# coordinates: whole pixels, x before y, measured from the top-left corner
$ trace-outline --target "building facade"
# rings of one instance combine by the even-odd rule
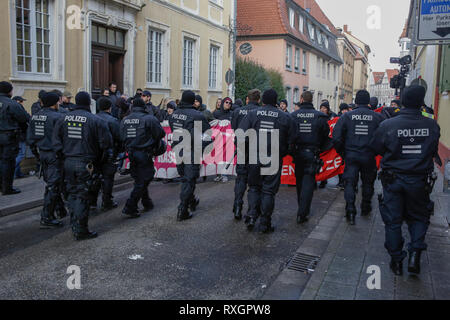
[[[391,101],[398,98],[395,93],[395,89],[390,88],[390,81],[394,76],[399,74],[399,70],[393,69],[388,69],[384,72],[373,72],[370,78],[370,87],[369,92],[372,97],[377,97],[380,105],[390,106]]]
[[[343,61],[343,65],[339,69],[339,104],[344,103],[349,104],[353,102],[353,92],[354,70],[354,65],[357,52],[352,43],[348,39],[342,32],[343,29],[338,28],[338,35],[337,42],[339,54]]]
[[[1,46],[0,51],[6,62],[0,68],[0,79],[12,81],[16,94],[23,95],[29,102],[37,100],[38,90],[70,90],[73,94],[84,89],[96,97],[112,81],[116,82],[120,91],[129,96],[134,94],[136,88],[149,89],[153,94],[153,103],[158,105],[163,97],[179,98],[184,90],[190,89],[203,96],[205,103],[212,107],[218,97],[226,96],[233,89],[225,84],[225,74],[228,69],[233,69],[234,57],[231,42],[235,10],[234,1],[212,0],[53,0],[9,0],[0,2],[0,9],[9,13],[8,18],[0,21],[4,31],[0,36]]]
[[[342,63],[337,51],[336,36],[331,30],[335,29],[314,1],[309,1],[307,6],[302,0],[251,0],[247,1],[238,1],[237,20],[238,27],[237,54],[240,58],[250,59],[257,62],[268,69],[274,69],[282,73],[290,112],[294,110],[294,103],[299,102],[301,93],[307,90],[314,92],[315,104],[320,104],[321,100],[328,99],[333,106],[337,100],[336,89],[338,81],[338,67]],[[249,43],[252,48],[250,53],[244,54],[238,49],[243,45],[248,46]],[[279,12],[281,15],[276,14],[268,15],[267,12]],[[324,25],[325,17],[327,24]]]
[[[347,25],[344,25],[343,33],[353,45],[357,53],[354,63],[354,70],[353,93],[353,99],[356,95],[357,91],[363,89],[367,90],[369,85],[369,76],[370,70],[369,59],[369,55],[371,52],[370,46],[365,43],[359,39],[349,30]]]

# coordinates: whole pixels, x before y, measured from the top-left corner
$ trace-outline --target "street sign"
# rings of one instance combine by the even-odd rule
[[[225,79],[227,84],[229,85],[233,83],[235,78],[234,72],[230,69],[226,72]]]
[[[416,0],[420,2],[417,19],[418,21],[416,32],[416,44],[450,44],[450,0]]]
[[[247,43],[242,44],[239,49],[241,54],[243,55],[247,55],[251,53],[253,48],[252,49],[252,45],[250,43],[246,42]]]

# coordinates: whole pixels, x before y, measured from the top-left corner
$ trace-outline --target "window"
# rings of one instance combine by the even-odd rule
[[[183,56],[183,85],[186,87],[193,87],[193,79],[194,47],[194,43],[195,41],[191,39],[186,38],[184,39]]]
[[[322,43],[322,32],[318,31],[317,33],[318,43],[320,46]]]
[[[209,89],[213,89],[217,88],[217,77],[218,71],[217,73],[218,62],[219,52],[219,48],[215,46],[211,46],[210,49],[209,70]]]
[[[287,44],[286,49],[286,68],[290,69],[291,68],[292,60],[292,46],[289,44]]]
[[[326,63],[324,59],[322,62],[322,78],[325,79],[326,79]]]
[[[92,42],[95,43],[111,46],[120,48],[124,48],[124,44],[125,34],[123,31],[112,29],[106,27],[93,24],[92,27],[91,34]]]
[[[50,14],[51,8],[50,1],[46,0],[16,0],[16,21],[17,69],[20,72],[47,74],[51,73],[51,22],[51,18]]]
[[[325,46],[328,50],[329,47],[329,40],[327,36],[324,36],[323,38]]]
[[[308,27],[311,40],[314,41],[315,37],[314,38],[315,34],[315,27],[310,23],[308,23]]]
[[[302,71],[305,75],[307,72],[307,56],[306,51],[303,51],[303,61],[302,59],[303,66]]]
[[[148,45],[147,78],[147,83],[153,83],[162,84],[162,60],[163,36],[164,36],[162,32],[150,29],[149,28],[148,39]]]
[[[321,78],[320,77],[321,73],[321,60],[317,55],[317,65],[316,67],[317,71],[316,73],[317,77]]]
[[[300,101],[300,92],[299,88],[295,88],[294,90],[293,97],[293,103],[296,103]]]
[[[299,48],[295,48],[295,71],[299,71],[300,65],[300,50]]]
[[[289,9],[289,22],[291,27],[294,28],[295,24],[295,14],[293,9]]]
[[[304,19],[302,15],[299,15],[299,31],[302,33],[304,33]]]
[[[291,93],[291,89],[290,87],[286,87],[286,99],[288,103],[288,108],[292,105],[291,100],[292,98]]]

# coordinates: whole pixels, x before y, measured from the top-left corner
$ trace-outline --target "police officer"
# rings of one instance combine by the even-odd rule
[[[236,220],[242,220],[242,215],[243,199],[246,189],[247,191],[248,177],[248,156],[245,164],[237,164],[236,170],[237,176],[235,183],[235,190],[234,188],[235,197],[233,209],[234,216]],[[239,108],[233,111],[231,123],[233,130],[237,130],[243,118],[248,115],[249,112],[259,107],[259,105],[261,98],[261,91],[257,89],[249,90],[247,98],[249,103],[246,106]]]
[[[33,104],[31,108],[31,114],[33,115],[41,110],[43,105],[42,100],[43,96],[47,93],[46,92],[45,90],[40,90],[39,94],[38,95],[38,101],[34,103]]]
[[[19,150],[20,133],[26,132],[29,120],[29,116],[23,108],[16,102],[11,99],[13,91],[13,86],[8,82],[0,82],[0,181],[2,193],[4,195],[20,194],[20,190],[13,188],[13,184],[15,168],[15,163]]]
[[[120,152],[122,152],[122,146],[120,134],[120,121],[111,115],[112,101],[106,97],[101,97],[98,102],[100,112],[96,115],[104,121],[108,128],[113,140],[113,158],[102,164],[101,168],[98,169],[102,177],[101,184],[97,183],[91,193],[92,197],[91,208],[97,208],[97,200],[100,189],[102,190],[102,204],[101,209],[105,212],[118,207],[118,205],[114,200],[112,193],[114,184],[114,177],[117,170],[117,166],[114,162]]]
[[[371,97],[370,99],[369,106],[370,104],[370,108],[373,112],[374,111],[378,108],[379,102],[378,98],[376,97]]]
[[[291,114],[294,127],[294,133],[290,138],[289,144],[294,147],[292,153],[294,158],[298,203],[299,207],[297,215],[297,223],[300,224],[307,222],[313,196],[315,180],[316,175],[322,166],[320,163],[320,153],[329,140],[329,133],[328,116],[314,109],[312,102],[313,96],[311,92],[305,91],[301,96],[300,109]]]
[[[145,103],[141,98],[135,97],[130,115],[126,117],[121,121],[120,128],[121,137],[130,160],[130,169],[131,175],[134,180],[134,187],[122,213],[132,218],[136,218],[140,216],[138,210],[138,203],[141,199],[145,212],[153,209],[154,205],[148,193],[148,186],[154,177],[155,173],[153,158],[156,154],[155,150],[161,146],[162,140],[165,136],[165,132],[161,126],[157,118],[148,113]]]
[[[42,109],[32,116],[27,134],[27,142],[31,148],[38,147],[40,162],[40,166],[43,178],[46,184],[44,199],[44,206],[42,211],[40,224],[42,228],[62,227],[63,225],[56,217],[55,213],[59,210],[60,219],[66,216],[65,210],[61,211],[64,206],[61,194],[62,174],[61,172],[62,168],[61,159],[57,158],[54,150],[52,138],[53,138],[53,132],[57,122],[62,116],[58,111],[58,105],[59,97],[54,93],[46,93],[42,98],[43,105]]]
[[[90,232],[88,228],[89,208],[89,194],[93,181],[94,166],[113,158],[112,143],[112,137],[106,125],[101,119],[91,113],[91,96],[86,92],[79,92],[75,98],[76,105],[73,111],[67,114],[63,114],[61,119],[57,123],[53,135],[53,144],[57,157],[64,160],[65,181],[67,182],[68,202],[71,218],[72,230],[76,240],[92,239],[98,236],[96,232]]]
[[[429,194],[432,190],[432,186],[426,182],[432,180],[431,176],[434,170],[433,158],[437,156],[440,134],[440,129],[436,121],[422,116],[420,111],[425,95],[425,89],[421,86],[412,86],[405,89],[403,93],[402,102],[405,108],[401,110],[398,116],[382,123],[376,132],[371,146],[376,153],[384,156],[381,164],[382,170],[380,176],[383,187],[384,198],[380,207],[380,211],[385,225],[385,246],[392,259],[390,266],[395,275],[402,275],[403,271],[402,261],[407,255],[403,248],[402,226],[403,220],[407,222],[411,241],[408,245],[409,257],[408,272],[420,274],[420,264],[421,252],[427,249],[425,238],[430,221],[429,202]]]
[[[276,108],[278,96],[275,90],[269,89],[262,94],[263,106],[249,112],[247,116],[240,122],[239,128],[245,132],[250,129],[256,130],[258,143],[249,141],[250,145],[257,145],[257,164],[250,163],[248,177],[249,190],[248,194],[249,212],[246,221],[248,230],[252,230],[254,227],[258,218],[259,212],[261,212],[261,232],[266,233],[273,232],[272,217],[275,201],[275,196],[278,192],[281,180],[282,160],[288,152],[288,137],[293,134],[290,115]],[[266,145],[260,146],[259,139],[266,139]],[[275,138],[278,133],[278,139],[272,146],[272,139]],[[253,152],[256,151],[250,148],[250,161]],[[263,157],[269,157],[269,161],[264,161]],[[275,137],[271,136],[275,133]]]
[[[189,90],[182,93],[182,98],[177,110],[175,110],[169,118],[169,124],[174,136],[172,146],[172,150],[177,150],[180,143],[182,147],[180,151],[175,151],[177,158],[177,170],[182,182],[180,196],[180,204],[178,208],[177,220],[181,221],[189,219],[193,216],[192,211],[195,211],[199,203],[199,199],[194,196],[196,182],[200,175],[201,156],[203,152],[204,147],[211,139],[207,132],[211,127],[203,114],[194,108],[195,98],[195,93]],[[183,142],[186,137],[182,134],[188,132],[190,136],[190,141]],[[199,127],[200,131],[195,130],[195,126]],[[202,135],[197,137],[195,135]]]
[[[371,203],[374,192],[374,184],[377,174],[377,170],[375,156],[373,152],[370,148],[370,142],[376,130],[384,119],[381,115],[370,110],[370,94],[365,90],[361,90],[357,92],[355,101],[357,106],[353,111],[344,114],[338,121],[333,132],[333,138],[336,149],[345,161],[344,179],[346,207],[346,216],[351,225],[355,224],[356,209],[355,204],[355,192],[359,179],[360,173],[363,185],[362,190],[361,216],[367,216],[372,211]]]

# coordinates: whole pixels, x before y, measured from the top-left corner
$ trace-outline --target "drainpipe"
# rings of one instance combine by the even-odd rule
[[[440,84],[441,78],[442,50],[442,45],[438,45],[438,52],[437,71],[436,79],[435,94],[435,103],[434,108],[435,112],[435,120],[438,121],[439,112],[440,96],[440,88],[441,82]]]

